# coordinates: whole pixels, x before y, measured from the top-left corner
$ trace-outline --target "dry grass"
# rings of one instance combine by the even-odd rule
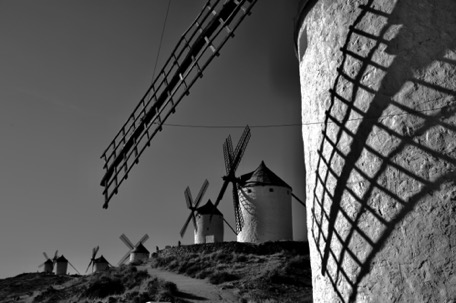
[[[265,302],[269,303],[280,302],[311,302],[311,284],[309,258],[305,243],[276,242],[259,245],[232,242],[224,243],[184,246],[166,249],[158,253],[151,261],[151,265],[205,280],[222,288],[229,288],[238,293],[242,302],[248,303]],[[18,302],[61,303],[95,303],[99,302],[112,303],[140,303],[152,301],[186,302],[179,298],[180,294],[175,284],[152,277],[145,271],[137,270],[135,266],[126,265],[100,273],[95,273],[88,276],[59,276],[36,273],[25,274],[12,278],[0,280],[0,303]]]
[[[311,281],[309,255],[307,249],[302,249],[303,245],[298,243],[294,244],[287,242],[283,243],[277,242],[258,245],[237,242],[234,244],[230,243],[183,246],[165,250],[157,254],[151,262],[151,266],[158,267],[199,279],[205,279],[213,284],[220,285],[225,288],[237,288],[242,297],[243,302],[305,302],[311,295]]]

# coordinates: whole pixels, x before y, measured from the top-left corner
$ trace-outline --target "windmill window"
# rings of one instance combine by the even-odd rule
[[[251,193],[253,191],[251,189],[247,189],[247,193]]]
[[[274,190],[275,189],[271,188],[270,187],[269,192],[273,192]]]

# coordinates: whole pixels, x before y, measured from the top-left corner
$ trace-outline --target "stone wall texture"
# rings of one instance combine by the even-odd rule
[[[307,217],[315,302],[456,302],[456,0],[310,0],[304,8],[302,21],[297,26],[297,39],[302,99],[303,138],[306,170]]]

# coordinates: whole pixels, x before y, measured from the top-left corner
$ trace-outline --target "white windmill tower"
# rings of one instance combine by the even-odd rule
[[[44,267],[43,272],[45,273],[49,273],[49,274],[53,273],[54,265],[57,258],[58,251],[56,250],[54,257],[51,259],[44,251],[43,254],[46,260],[45,262],[38,266],[39,268]]]
[[[56,270],[55,274],[58,275],[66,275],[67,273],[68,265],[69,265],[79,274],[80,274],[78,270],[62,255],[61,256],[55,259],[56,266]]]
[[[190,211],[190,213],[180,232],[181,237],[183,237],[190,221],[192,220],[194,228],[194,243],[197,244],[223,242],[224,236],[224,221],[234,233],[234,230],[224,218],[222,213],[217,209],[210,199],[208,201],[205,205],[198,207],[209,184],[208,180],[205,180],[194,202],[189,187],[187,187],[184,193],[185,195],[187,206]]]
[[[118,262],[118,266],[122,265],[123,264],[129,259],[129,263],[135,263],[147,261],[149,257],[150,252],[145,248],[143,244],[149,237],[146,233],[134,246],[133,244],[123,233],[120,237],[120,238],[125,245],[129,248],[129,250],[125,256]]]
[[[95,267],[95,272],[106,271],[109,267],[113,267],[112,266],[102,255],[100,257],[96,258],[97,253],[99,249],[99,246],[96,247],[92,249],[92,256],[89,264],[86,270],[86,274],[91,265],[92,265],[92,273],[94,269]]]
[[[224,219],[223,215],[214,205],[210,198],[206,204],[196,209],[197,216],[196,221],[197,228],[195,230],[195,243],[212,243],[223,242],[224,236]]]
[[[291,200],[293,195],[300,203],[303,203],[292,194],[292,188],[265,165],[263,160],[256,170],[241,176],[238,188],[238,193],[240,200],[240,207],[244,224],[243,228],[237,236],[237,242],[244,242],[261,243],[266,241],[289,240],[293,240],[292,225],[292,211]]]

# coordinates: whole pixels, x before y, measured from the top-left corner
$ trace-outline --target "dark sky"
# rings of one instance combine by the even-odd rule
[[[28,1],[2,0],[0,4],[0,130],[1,146],[0,199],[0,278],[38,270],[37,266],[44,261],[42,251],[52,254],[58,248],[81,272],[88,265],[92,247],[100,244],[100,253],[115,265],[128,249],[118,238],[124,232],[134,243],[146,232],[151,237],[145,244],[152,252],[156,246],[175,245],[179,239],[185,244],[194,242],[190,228],[182,240],[178,233],[188,214],[183,193],[188,185],[195,197],[205,178],[211,182],[204,198],[215,200],[221,186],[224,169],[222,145],[226,137],[231,133],[235,145],[246,123],[252,127],[252,137],[238,170],[239,175],[252,171],[264,160],[266,165],[290,185],[297,196],[304,198],[304,167],[300,126],[256,127],[261,126],[299,124],[301,120],[298,66],[293,47],[293,22],[298,1],[259,0],[252,13],[238,29],[235,37],[229,41],[177,109],[166,123],[188,125],[184,127],[167,126],[154,140],[106,210],[102,209],[103,202],[102,189],[99,185],[103,172],[100,156],[145,92],[151,82],[168,0],[119,1],[111,0],[64,1],[58,0]],[[183,33],[194,19],[205,1],[172,0],[157,67],[158,71]],[[295,240],[304,238],[304,208],[293,202]],[[229,191],[219,207],[229,222],[234,223]],[[234,240],[235,236],[226,229],[226,240]],[[188,126],[232,126],[224,128],[192,127]]]

